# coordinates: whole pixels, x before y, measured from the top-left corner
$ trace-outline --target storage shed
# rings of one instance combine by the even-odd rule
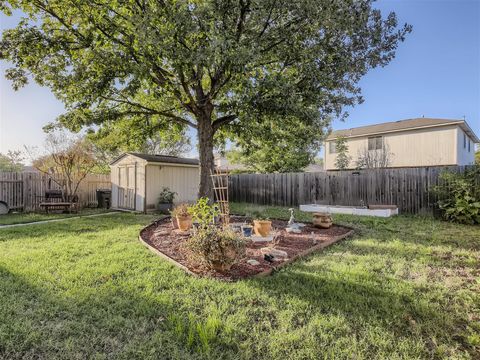
[[[199,161],[195,159],[183,158],[171,156],[134,153],[130,152],[122,155],[111,163],[112,203],[112,208],[145,212],[155,210],[159,195],[163,188],[167,187],[176,192],[175,203],[190,202],[197,200],[199,185]]]

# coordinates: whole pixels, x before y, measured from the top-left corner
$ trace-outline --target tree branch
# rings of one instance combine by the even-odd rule
[[[218,130],[220,127],[231,122],[237,118],[237,115],[233,114],[229,114],[231,115],[226,115],[217,119],[213,122],[213,127],[214,131]]]

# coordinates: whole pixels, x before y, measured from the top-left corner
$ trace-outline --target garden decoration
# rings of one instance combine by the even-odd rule
[[[301,228],[305,226],[304,224],[295,222],[294,213],[295,208],[291,208],[289,209],[291,216],[290,214],[290,218],[288,222],[288,225],[285,230],[289,233],[295,233],[299,234],[303,231],[302,230]]]
[[[313,224],[315,227],[322,228],[326,229],[331,227],[333,223],[332,220],[331,215],[327,213],[314,213],[313,216]]]
[[[213,187],[215,200],[219,205],[220,217],[223,225],[225,226],[229,224],[229,217],[230,213],[229,211],[228,188],[228,173],[222,173],[216,168],[215,173],[211,172],[211,178],[213,183]]]
[[[252,236],[253,228],[251,225],[245,225],[241,226],[242,233],[244,237],[250,237]]]

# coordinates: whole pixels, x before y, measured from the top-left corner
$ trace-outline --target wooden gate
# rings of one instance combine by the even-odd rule
[[[127,165],[119,167],[118,172],[118,207],[122,209],[131,210],[135,210],[136,180],[136,166]]]

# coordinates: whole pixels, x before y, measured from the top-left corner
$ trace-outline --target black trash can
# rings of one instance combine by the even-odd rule
[[[110,208],[111,204],[111,190],[109,189],[97,189],[96,191],[97,203],[98,203],[97,207],[100,208],[106,208],[106,209]]]

